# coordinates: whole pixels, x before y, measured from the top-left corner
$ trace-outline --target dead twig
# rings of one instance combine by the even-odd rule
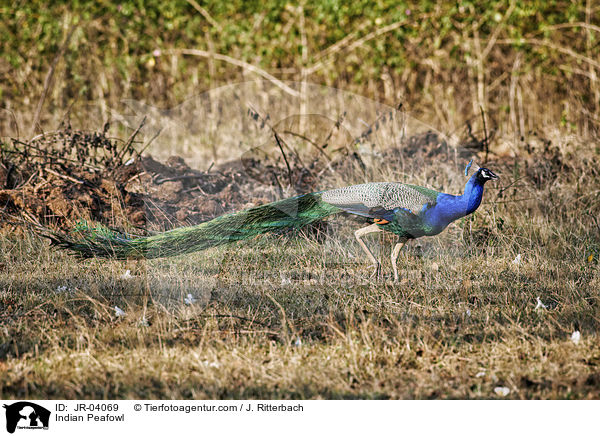
[[[128,151],[132,154],[134,154],[135,150],[132,145],[136,137],[146,122],[147,117],[144,116],[140,124],[128,139],[121,150],[117,156],[117,162],[118,164],[122,163],[123,158]]]
[[[174,50],[168,50],[163,52],[159,52],[158,55],[168,54],[173,55],[188,55],[214,59],[223,61],[247,70],[256,74],[271,82],[278,87],[293,97],[299,97],[300,93],[287,85],[264,70],[246,62],[218,53],[212,53],[204,50],[190,49],[178,49]]]
[[[157,130],[157,131],[153,136],[139,151],[135,151],[136,154],[138,158],[141,157],[142,153],[148,148],[157,137],[161,134],[164,129],[162,126],[161,128]]]
[[[66,37],[55,56],[45,77],[43,90],[37,105],[32,123],[31,130],[32,136],[39,123],[40,117],[44,102],[52,86],[54,73],[58,62],[65,52],[73,34],[77,27],[77,25],[71,27]]]
[[[279,135],[274,131],[273,131],[275,139],[280,150],[286,165],[288,171],[288,175],[289,183],[290,187],[293,186],[293,182],[292,171],[288,161],[285,153],[283,149]]]
[[[489,146],[489,139],[487,130],[485,114],[483,109],[484,108],[480,106],[480,110],[482,118],[483,124],[484,134],[484,138],[483,142],[485,155],[484,160],[484,164],[487,163],[488,158]]]
[[[77,184],[83,184],[86,182],[77,179],[73,177],[67,175],[61,174],[51,169],[45,167],[44,171],[45,171],[60,178],[70,181]]]
[[[297,151],[293,148],[288,145],[281,137],[277,131],[268,121],[269,117],[262,116],[258,110],[254,108],[251,104],[248,104],[248,113],[255,121],[260,120],[261,122],[261,127],[267,126],[273,134],[284,159],[288,172],[290,187],[293,186],[292,180],[292,171],[286,155],[283,149],[284,144],[293,154],[296,159],[297,164],[309,173],[312,173],[304,164]]]
[[[178,176],[163,178],[156,178],[152,181],[157,185],[159,185],[165,183],[165,182],[182,180],[197,179],[201,179],[211,175],[207,173],[201,173],[203,174],[186,175]]]
[[[520,39],[514,38],[516,39],[505,39],[497,40],[497,44],[507,45],[520,44],[526,44],[533,45],[542,46],[553,49],[576,59],[582,62],[584,62],[600,70],[600,62],[589,57],[580,54],[568,48],[543,40],[532,38]]]
[[[317,143],[304,135],[288,130],[284,130],[283,133],[286,134],[297,137],[307,142],[311,145],[321,154],[326,158],[328,162],[331,162],[331,159]]]
[[[222,30],[222,26],[210,15],[206,9],[201,6],[194,0],[187,0],[188,3],[194,7],[197,11],[201,13],[206,20],[214,27],[218,29],[220,31]]]

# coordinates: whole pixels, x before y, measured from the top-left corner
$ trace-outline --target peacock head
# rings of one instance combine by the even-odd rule
[[[486,168],[479,168],[475,175],[475,176],[479,182],[480,181],[482,184],[490,180],[495,180],[499,178],[499,177],[490,170]]]

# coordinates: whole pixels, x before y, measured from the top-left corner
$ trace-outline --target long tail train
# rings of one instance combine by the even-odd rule
[[[189,253],[253,237],[260,234],[278,231],[289,228],[299,228],[343,210],[322,201],[320,193],[311,193],[263,205],[242,211],[221,216],[209,221],[193,226],[176,228],[159,234],[143,237],[133,237],[101,227],[91,228],[84,224],[79,225],[71,235],[53,232],[45,234],[55,245],[72,250],[82,257],[102,257],[119,259],[134,258],[151,258],[166,257]]]

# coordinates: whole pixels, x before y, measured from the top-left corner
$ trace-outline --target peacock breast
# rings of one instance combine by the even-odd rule
[[[423,220],[423,216],[410,213],[397,212],[394,216],[394,218],[390,223],[386,225],[386,230],[395,234],[402,238],[413,239],[429,234],[432,230],[428,224]]]

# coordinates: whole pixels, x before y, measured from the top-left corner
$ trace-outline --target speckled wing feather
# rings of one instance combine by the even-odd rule
[[[380,182],[355,185],[323,192],[321,199],[325,202],[351,213],[371,218],[381,217],[382,211],[390,211],[399,208],[418,214],[426,204],[434,206],[438,192],[429,189],[400,183]]]

